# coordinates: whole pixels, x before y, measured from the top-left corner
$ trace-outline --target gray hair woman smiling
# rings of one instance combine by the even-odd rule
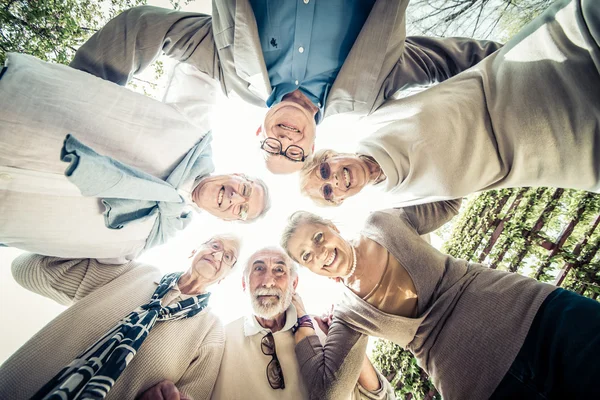
[[[459,198],[477,191],[526,186],[547,186],[600,192],[600,77],[598,61],[600,57],[600,7],[592,0],[559,0],[500,49],[471,68],[446,81],[414,95],[399,99],[390,100],[364,119],[368,136],[362,140],[353,155],[339,154],[329,151],[321,152],[302,172],[301,189],[318,203],[336,205],[363,189],[366,185],[381,182],[378,187],[398,197],[394,207]]]
[[[0,368],[0,399],[36,398],[74,398],[117,399],[135,398],[164,379],[174,382],[184,398],[209,399],[216,379],[225,343],[223,327],[218,317],[207,308],[210,295],[208,287],[224,279],[231,271],[237,260],[240,244],[239,238],[228,235],[219,235],[212,238],[191,253],[191,266],[185,272],[163,274],[155,267],[132,261],[122,265],[105,266],[92,259],[63,259],[24,253],[13,262],[13,274],[18,283],[27,289],[50,298],[69,307],[41,330],[10,357]]]
[[[291,257],[314,273],[345,284],[343,299],[335,306],[334,319],[323,347],[310,327],[301,327],[295,334],[297,356],[307,387],[312,388],[312,398],[325,399],[352,386],[352,380],[343,378],[355,376],[361,364],[353,362],[367,347],[367,335],[390,340],[411,351],[428,374],[444,399],[527,398],[559,398],[564,394],[578,398],[597,398],[600,394],[596,381],[600,370],[597,359],[600,355],[600,303],[521,275],[495,270],[442,254],[419,236],[435,230],[456,214],[460,201],[456,200],[374,212],[368,219],[360,236],[354,241],[346,241],[332,222],[304,211],[291,215],[280,242]]]

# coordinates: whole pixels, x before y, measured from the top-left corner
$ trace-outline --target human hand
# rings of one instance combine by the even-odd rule
[[[292,299],[292,303],[296,309],[298,318],[302,316],[306,315],[306,313],[304,305],[302,300],[299,294],[296,292],[295,294],[294,292]]]
[[[164,380],[150,388],[145,391],[137,400],[193,400],[184,394],[181,394],[177,388],[174,383],[168,380]]]
[[[331,324],[333,319],[333,313],[334,305],[332,304],[330,308],[319,317],[314,317],[314,318],[322,331],[327,335]]]

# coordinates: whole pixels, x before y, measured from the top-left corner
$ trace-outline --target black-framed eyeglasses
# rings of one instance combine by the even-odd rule
[[[292,161],[297,162],[304,162],[307,157],[305,157],[304,152],[302,148],[296,145],[291,145],[286,148],[285,151],[282,151],[282,144],[279,140],[274,138],[269,137],[261,142],[261,149],[265,151],[270,154],[277,155],[282,155]]]
[[[275,344],[273,336],[271,332],[270,332],[261,339],[261,349],[264,355],[273,357],[267,366],[266,373],[270,386],[274,389],[284,389],[285,387],[284,379],[280,363],[277,357],[276,353]]]

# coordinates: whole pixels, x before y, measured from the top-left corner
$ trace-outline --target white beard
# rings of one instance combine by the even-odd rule
[[[292,286],[290,285],[284,293],[280,289],[274,288],[258,288],[252,293],[250,293],[252,307],[255,315],[258,317],[269,320],[273,319],[278,315],[286,311],[290,306],[292,298]],[[278,301],[275,303],[264,304],[259,300],[257,296],[263,296],[266,295],[274,295],[279,297]]]

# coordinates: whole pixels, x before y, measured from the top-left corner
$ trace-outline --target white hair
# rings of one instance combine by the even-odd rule
[[[272,319],[284,312],[288,309],[291,303],[294,289],[293,282],[298,277],[298,265],[285,252],[281,247],[274,246],[260,249],[254,253],[249,257],[243,272],[243,278],[247,288],[247,292],[250,299],[253,311],[256,316],[266,319]],[[272,251],[279,254],[284,258],[290,278],[287,289],[283,291],[278,288],[258,288],[253,291],[249,286],[249,278],[252,264],[251,262],[255,254],[265,251]],[[271,295],[276,296],[280,299],[275,303],[271,303],[267,304],[260,301],[257,296]]]

